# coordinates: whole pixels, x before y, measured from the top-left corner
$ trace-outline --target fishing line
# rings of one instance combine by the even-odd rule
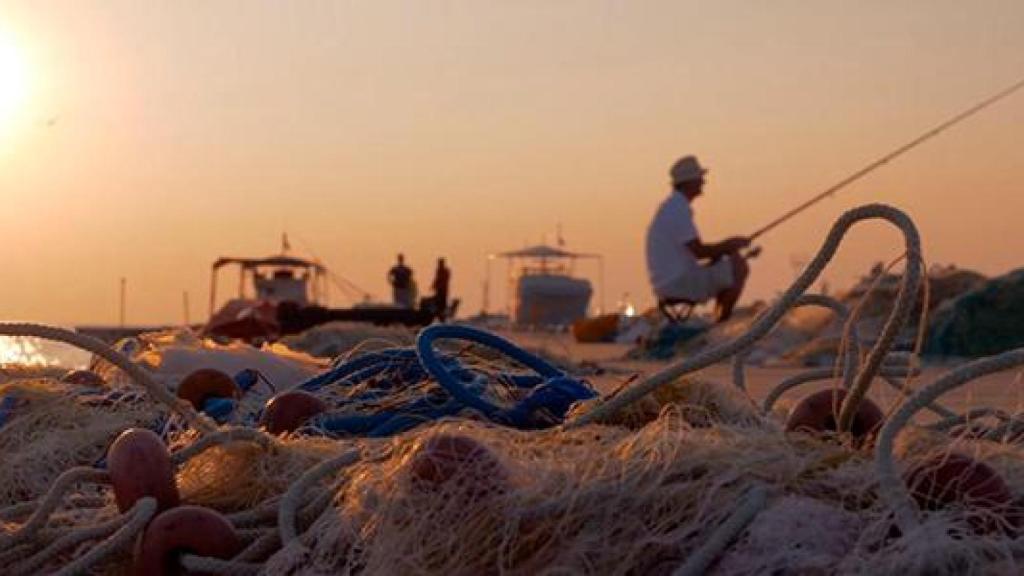
[[[1024,78],[1011,86],[986,99],[922,134],[906,144],[892,151],[850,175],[824,191],[808,200],[759,229],[749,236],[749,240],[754,240],[800,213],[825,198],[830,196],[889,162],[953,126],[1024,87]]]

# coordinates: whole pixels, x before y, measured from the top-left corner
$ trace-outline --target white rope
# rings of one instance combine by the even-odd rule
[[[228,520],[236,529],[251,526],[258,525],[268,521],[274,520],[278,517],[279,500],[272,499],[267,501],[255,508],[230,514],[226,516]]]
[[[920,370],[915,368],[909,370],[903,375],[894,376],[887,374],[884,366],[881,375],[882,379],[891,387],[898,391],[905,398],[912,396],[916,392],[906,384],[905,377],[909,376],[912,377],[920,374]],[[931,403],[924,407],[942,418],[947,418],[956,417],[957,415],[954,411],[938,403]]]
[[[983,439],[994,441],[1003,442],[1009,441],[1014,442],[1020,442],[1019,436],[1024,429],[1024,421],[1019,416],[1005,421],[998,426],[988,431],[983,437]]]
[[[704,542],[701,546],[688,557],[685,563],[674,572],[672,576],[699,576],[706,574],[707,570],[718,557],[727,547],[731,541],[735,539],[765,507],[767,503],[767,490],[762,486],[755,486],[749,490],[732,513]]]
[[[85,467],[75,467],[64,472],[57,478],[43,497],[28,520],[17,530],[10,534],[0,534],[0,552],[33,536],[47,523],[51,514],[61,503],[67,491],[77,483],[86,482],[109,482],[109,476],[106,471]]]
[[[939,431],[947,431],[959,425],[965,424],[971,421],[989,417],[993,417],[1005,422],[1011,419],[1010,415],[1001,409],[990,407],[971,408],[962,414],[954,414],[944,419],[926,426],[929,429]]]
[[[92,548],[85,554],[62,567],[54,576],[68,576],[85,573],[94,565],[131,544],[156,513],[157,507],[156,499],[152,497],[144,497],[139,499],[129,512],[105,523],[92,527],[75,531],[58,540],[28,561],[16,567],[13,576],[38,573],[38,569],[50,561],[65,549],[93,539],[106,537],[106,539]]]
[[[146,528],[150,521],[156,514],[158,505],[156,499],[152,497],[143,497],[138,500],[133,508],[134,512],[126,524],[119,529],[114,534],[92,549],[86,554],[63,567],[55,576],[70,576],[87,572],[93,566],[113,554],[130,546]]]
[[[80,348],[101,357],[122,370],[139,385],[146,389],[150,396],[166,405],[183,416],[189,424],[202,433],[213,431],[217,428],[210,420],[200,415],[189,403],[177,398],[168,391],[166,387],[157,382],[149,373],[132,360],[98,339],[82,334],[55,327],[29,323],[0,323],[0,335],[13,336],[28,336],[63,342]]]
[[[183,554],[178,561],[186,573],[215,574],[225,576],[248,576],[257,574],[262,570],[263,564],[241,562],[233,560],[225,560],[188,554]]]
[[[38,504],[35,500],[30,502],[24,502],[16,504],[0,509],[0,521],[12,521],[31,513],[35,509]]]
[[[0,552],[0,567],[7,566],[20,561],[32,555],[37,547],[35,544],[20,544],[22,545],[17,545],[3,552]]]
[[[844,405],[845,412],[856,407],[861,399],[897,332],[905,323],[911,311],[909,305],[920,279],[920,240],[915,226],[908,216],[900,210],[886,205],[872,204],[853,209],[842,215],[833,226],[819,251],[808,267],[786,291],[775,304],[753,323],[746,333],[730,341],[675,363],[605,401],[599,403],[592,409],[565,423],[564,428],[570,429],[591,423],[602,421],[656,389],[677,379],[682,376],[721,361],[749,347],[769,331],[818,277],[834,255],[843,237],[852,225],[862,220],[878,218],[889,221],[902,231],[906,240],[907,262],[899,297],[879,340],[873,348]]]
[[[183,449],[176,451],[171,457],[173,464],[178,466],[214,446],[240,441],[256,443],[266,450],[273,446],[274,442],[273,438],[260,430],[249,428],[232,428],[212,433],[203,437],[196,442]]]
[[[359,460],[360,454],[358,450],[353,449],[333,459],[325,461],[310,469],[289,486],[281,500],[278,515],[278,528],[280,532],[282,544],[288,544],[298,536],[296,517],[299,505],[305,492],[317,482],[326,477],[335,473],[340,470],[353,464]]]
[[[957,388],[970,381],[985,375],[1024,365],[1024,347],[971,362],[949,372],[908,398],[883,426],[879,436],[876,448],[876,461],[881,495],[895,513],[900,529],[908,534],[918,523],[916,507],[896,470],[892,452],[894,442],[899,432],[911,419],[915,413],[947,392]]]
[[[802,294],[793,305],[793,309],[806,306],[817,306],[826,308],[833,311],[840,324],[845,325],[849,318],[849,312],[846,306],[834,298],[821,294]],[[840,355],[845,358],[844,379],[844,388],[849,388],[852,384],[860,354],[860,344],[855,327],[852,327],[852,337],[846,339],[846,353]],[[735,355],[732,364],[732,372],[734,385],[740,389],[745,391],[746,380],[744,371],[745,363],[753,350],[753,346]]]
[[[769,413],[780,397],[788,391],[807,383],[835,378],[835,371],[831,368],[816,368],[799,373],[783,380],[770,391],[763,401],[762,412]],[[891,368],[883,367],[879,375],[884,378],[902,377],[906,375],[906,368]]]
[[[277,529],[267,531],[232,559],[239,562],[249,562],[261,560],[277,550],[281,547],[280,533]]]

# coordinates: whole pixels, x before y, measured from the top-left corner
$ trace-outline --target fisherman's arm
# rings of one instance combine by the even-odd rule
[[[736,252],[750,245],[750,239],[743,237],[732,237],[717,243],[704,244],[699,237],[690,241],[687,245],[696,258],[701,259],[715,259]]]

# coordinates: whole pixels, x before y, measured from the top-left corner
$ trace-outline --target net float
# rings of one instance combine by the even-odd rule
[[[205,368],[194,371],[181,381],[177,389],[177,396],[187,401],[197,410],[202,410],[206,401],[211,398],[238,398],[241,394],[236,382],[228,375],[216,369]]]
[[[415,486],[426,490],[436,489],[445,484],[453,482],[463,483],[475,493],[497,493],[505,491],[508,481],[508,475],[505,467],[496,455],[486,446],[467,436],[451,434],[439,434],[426,439],[409,461],[409,472]]]
[[[156,516],[145,529],[137,545],[134,560],[134,573],[140,576],[166,576],[184,574],[178,559],[184,554],[228,560],[241,551],[242,543],[235,529],[223,515],[213,510],[198,506],[186,505],[163,512]]]
[[[80,386],[97,387],[107,387],[107,382],[98,374],[88,370],[82,370],[76,369],[68,372],[60,378],[61,382]]]
[[[267,402],[261,420],[261,425],[270,433],[276,435],[292,432],[300,427],[311,417],[327,410],[328,406],[322,399],[308,392],[296,390],[277,394]]]
[[[915,501],[921,509],[933,511],[958,506],[970,512],[975,512],[970,519],[971,526],[979,532],[993,532],[1001,527],[1015,530],[1020,520],[1019,513],[1010,513],[1015,506],[1013,494],[1001,476],[989,466],[966,455],[955,453],[943,453],[928,458],[912,466],[904,475],[904,481]]]
[[[107,467],[113,488],[118,509],[123,513],[131,509],[139,498],[146,496],[154,497],[157,501],[159,510],[165,510],[177,506],[180,502],[173,464],[167,447],[155,433],[147,429],[131,428],[121,433],[110,446],[107,453]]]
[[[848,392],[843,389],[828,389],[813,393],[803,398],[792,410],[786,423],[786,431],[808,431],[813,433],[838,432],[838,412]],[[858,407],[849,431],[855,440],[861,440],[876,433],[882,427],[884,415],[880,408],[868,398],[863,398]]]

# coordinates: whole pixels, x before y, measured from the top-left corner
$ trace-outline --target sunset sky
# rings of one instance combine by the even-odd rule
[[[1024,76],[1024,3],[1019,0],[843,1],[526,1],[204,2],[6,0],[0,4],[0,189],[4,279],[0,286],[0,319],[68,324],[117,322],[119,278],[127,278],[129,323],[180,322],[183,291],[190,293],[192,320],[205,318],[210,263],[220,255],[261,256],[277,252],[285,230],[297,254],[314,253],[337,273],[382,299],[389,295],[384,276],[398,251],[405,252],[422,286],[429,285],[436,256],[447,256],[453,270],[453,294],[463,299],[463,314],[480,311],[487,254],[555,238],[560,223],[569,249],[604,254],[608,307],[627,292],[639,306],[651,305],[642,252],[645,225],[668,190],[667,169],[679,155],[694,153],[711,169],[705,194],[694,206],[704,240],[750,232],[883,154]],[[847,207],[882,201],[905,209],[919,224],[927,260],[999,274],[1024,265],[1024,95],[1022,91],[903,157],[763,238],[764,255],[754,263],[748,298],[771,298],[794,277],[794,263],[813,256],[833,220]],[[900,255],[899,237],[881,224],[857,227],[825,277],[833,287],[844,287],[876,261]],[[504,305],[503,265],[493,266],[492,310]],[[596,278],[597,267],[582,263],[578,271]],[[335,289],[333,305],[351,304]]]

